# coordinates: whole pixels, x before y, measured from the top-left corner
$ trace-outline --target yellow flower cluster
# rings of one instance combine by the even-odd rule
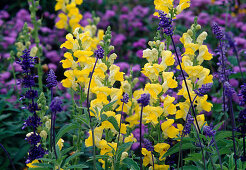
[[[176,13],[174,14],[179,14],[185,9],[190,7],[190,0],[181,0],[179,1],[179,5],[178,6],[174,8],[173,4],[173,0],[154,0],[155,9],[161,11],[162,11],[166,14],[170,14],[170,11],[174,11]],[[155,12],[154,14],[155,16],[159,16],[158,12]]]
[[[198,24],[195,29],[193,24],[190,29],[185,33],[183,35],[180,39],[180,40],[184,46],[185,50],[185,51],[182,56],[182,61],[181,65],[184,71],[188,74],[187,83],[189,88],[189,92],[193,101],[196,95],[194,91],[195,90],[202,87],[202,85],[210,83],[213,83],[213,77],[210,73],[209,69],[205,68],[200,64],[202,64],[204,60],[211,60],[212,58],[212,54],[208,52],[208,49],[206,45],[203,45],[203,41],[205,40],[207,36],[207,32],[202,32],[197,38],[193,36],[194,30],[196,29],[200,29],[200,27]],[[179,90],[178,95],[182,95],[186,99],[185,102],[180,102],[178,105],[180,108],[176,115],[176,119],[183,118],[184,120],[186,116],[190,106],[190,102],[189,100],[187,91],[184,82],[182,84],[182,89]],[[206,101],[208,97],[209,96],[205,95],[201,97],[197,96],[194,102],[194,104],[199,113],[203,110],[207,111],[207,112],[211,111],[212,104]],[[179,67],[176,68],[180,69]]]
[[[64,55],[65,59],[61,61],[63,68],[67,69],[64,74],[66,79],[62,80],[63,86],[67,88],[72,88],[76,91],[79,86],[84,87],[88,86],[89,79],[88,76],[92,70],[95,63],[95,58],[90,56],[94,55],[94,51],[97,47],[97,44],[102,40],[104,33],[103,29],[98,31],[97,35],[95,35],[95,31],[93,26],[89,25],[85,27],[84,31],[78,26],[72,34],[70,33],[66,35],[66,41],[59,47],[69,49]],[[107,68],[105,64],[100,61],[101,63],[97,65],[95,73],[92,80],[92,87],[100,86],[105,75],[105,71]]]
[[[73,31],[78,27],[82,28],[80,24],[79,23],[83,16],[80,14],[79,10],[76,5],[81,5],[83,2],[83,0],[56,0],[57,2],[55,6],[55,9],[56,11],[61,10],[61,14],[60,12],[58,16],[59,17],[59,21],[56,23],[56,27],[59,29],[69,29],[69,27],[72,28]]]

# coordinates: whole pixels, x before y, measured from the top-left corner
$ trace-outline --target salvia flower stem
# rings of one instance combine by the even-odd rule
[[[182,68],[181,64],[177,51],[176,46],[173,39],[172,35],[170,35],[175,52],[176,56],[176,57],[178,61],[178,62],[181,72],[183,79],[184,80],[188,95],[191,105],[194,118],[199,132],[201,135],[201,131],[199,126],[198,123],[196,116],[195,110],[193,104],[189,90],[186,80],[183,69]]]
[[[230,97],[228,98],[229,102],[228,100],[229,108],[231,110],[229,110],[232,123],[232,133],[233,143],[234,157],[235,165],[235,169],[237,169],[237,156],[236,151],[235,134],[236,127],[235,124],[235,119],[233,111],[232,100],[232,98]],[[220,38],[220,44],[219,42],[221,52],[222,60],[222,67],[224,76],[223,85],[223,103],[225,108],[225,93],[224,82],[227,81],[228,81],[228,77],[226,76],[225,67],[224,59],[224,55],[222,47],[222,42]]]
[[[179,145],[180,143],[179,147],[179,151],[178,164],[178,168],[177,166],[178,170],[181,162],[181,168],[182,166],[182,143],[184,135],[184,132],[185,128],[183,128],[180,142]],[[188,122],[187,120],[188,118],[188,116],[190,112],[191,107],[190,105],[189,110],[186,116],[185,127]],[[196,95],[193,100],[193,103],[194,101],[198,95]]]
[[[196,134],[197,132],[197,137],[199,142],[200,148],[201,146],[202,156],[204,168],[204,170],[206,170],[206,164],[204,154],[203,148],[199,134],[199,133],[194,123],[193,124],[195,128]],[[210,157],[211,162],[212,160],[210,155]]]
[[[8,158],[13,170],[17,170],[16,169],[11,158],[10,157],[9,153],[8,152],[0,142],[0,146],[6,154]]]
[[[142,104],[141,108],[140,119],[140,170],[144,169],[143,168],[143,164],[142,166],[143,163],[142,154],[142,118],[143,110],[144,106]]]
[[[89,76],[90,76],[89,85],[88,84],[87,99],[87,109],[89,116],[90,123],[90,127],[92,134],[93,151],[93,169],[96,170],[96,152],[95,143],[94,128],[92,124],[92,118],[90,112],[90,108],[89,97],[90,87],[92,79],[93,74],[98,60],[98,57],[97,57],[92,71]]]
[[[228,98],[229,100],[229,105],[230,113],[232,124],[232,134],[233,144],[234,156],[235,166],[235,170],[237,170],[237,154],[236,149],[235,134],[236,128],[235,123],[235,119],[234,115],[232,102],[232,98]]]
[[[237,61],[239,68],[241,76],[241,77],[244,83],[244,81],[245,80],[243,74],[241,67],[240,61],[237,49],[236,48],[235,46],[234,49],[235,50],[233,50],[236,56]]]
[[[219,150],[214,136],[213,137],[213,138],[215,146],[219,159],[220,166],[221,170],[223,170],[221,158]]]

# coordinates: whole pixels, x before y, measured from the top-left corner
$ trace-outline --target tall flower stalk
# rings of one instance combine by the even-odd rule
[[[160,17],[159,16],[160,20],[158,28],[158,30],[163,30],[163,33],[170,37],[173,45],[173,47],[175,51],[176,56],[181,72],[181,74],[183,78],[188,95],[189,99],[192,109],[193,115],[195,119],[195,120],[199,133],[201,133],[200,127],[198,126],[198,122],[196,117],[196,113],[194,107],[189,90],[185,76],[181,64],[178,53],[177,52],[176,46],[173,39],[172,34],[173,36],[173,28],[172,24],[173,20],[171,18],[167,18],[165,13],[164,15],[164,13],[160,11],[159,13]]]
[[[219,44],[221,59],[221,66],[222,72],[220,78],[221,78],[220,80],[222,84],[223,90],[223,98],[224,112],[226,111],[225,108],[226,103],[225,99],[226,95],[228,99],[228,103],[229,111],[231,119],[232,127],[232,131],[233,147],[234,153],[235,169],[237,169],[237,154],[236,150],[235,133],[236,129],[234,111],[233,113],[232,96],[235,91],[234,90],[229,83],[228,73],[226,72],[226,68],[225,61],[226,59],[224,55],[223,48],[222,39],[224,35],[222,32],[222,31],[218,25],[217,24],[213,24],[212,29],[213,33],[215,34],[217,39],[219,40]]]
[[[13,170],[17,170],[16,169],[12,160],[10,157],[10,156],[8,152],[0,142],[0,146],[3,150],[7,156],[11,165]]]
[[[87,111],[89,115],[90,125],[90,127],[92,134],[93,151],[93,166],[94,170],[96,170],[96,152],[95,143],[94,128],[92,124],[92,117],[90,113],[90,108],[89,97],[90,87],[92,79],[93,74],[95,70],[98,59],[102,59],[104,56],[104,51],[101,47],[97,49],[94,54],[95,54],[96,60],[93,68],[91,74],[90,72],[89,79],[90,77],[87,93]]]
[[[56,159],[57,159],[56,147],[55,140],[55,127],[56,115],[57,113],[62,111],[62,106],[61,108],[62,102],[62,101],[59,97],[55,97],[51,102],[50,107],[50,109],[52,113],[51,116],[52,114],[51,121],[51,125],[52,125],[50,130],[51,132],[51,148],[53,147]]]
[[[32,72],[35,64],[34,59],[36,59],[30,56],[30,51],[24,49],[22,57],[21,55],[22,60],[16,61],[21,65],[23,72],[24,76],[23,80],[20,81],[24,87],[28,89],[25,94],[21,99],[27,98],[26,99],[31,99],[31,102],[27,108],[33,115],[28,118],[24,123],[22,129],[23,129],[29,126],[33,128],[33,132],[27,134],[26,136],[26,140],[32,145],[29,151],[28,157],[27,158],[26,163],[29,163],[36,159],[41,158],[46,154],[46,152],[39,143],[41,142],[41,138],[39,134],[37,132],[37,127],[41,125],[42,123],[36,112],[39,109],[37,104],[34,99],[38,97],[38,93],[35,89],[34,91],[35,82],[35,78],[38,76],[33,75]]]
[[[142,152],[142,139],[143,141],[142,136],[142,122],[143,108],[149,104],[150,98],[150,94],[146,93],[142,94],[141,96],[137,101],[140,105],[141,103],[141,107],[140,120],[140,126],[139,124],[140,128],[140,169],[142,170],[143,168]]]
[[[41,57],[42,53],[42,49],[39,44],[40,42],[40,40],[38,34],[39,28],[41,25],[41,20],[37,20],[36,15],[37,9],[38,11],[39,1],[37,0],[38,1],[32,0],[28,0],[29,4],[30,2],[29,9],[31,12],[31,20],[34,27],[33,32],[32,30],[32,35],[34,38],[35,43],[38,50],[37,51],[38,62],[37,66],[38,72],[38,80],[39,88],[42,92],[43,91],[42,74]]]
[[[120,119],[119,133],[117,141],[117,147],[116,152],[119,146],[119,143],[121,132],[122,116],[124,104],[127,104],[129,99],[129,96],[126,92],[123,96],[122,100],[121,98],[122,103],[122,107]]]
[[[51,93],[51,103],[53,100],[53,87],[56,87],[57,86],[57,82],[55,74],[53,70],[51,69],[48,74],[47,76],[46,83],[47,81],[47,85],[46,85],[49,89]],[[52,143],[56,140],[54,138],[53,140],[54,133],[53,135],[54,129],[52,128],[56,126],[53,125],[55,124],[55,120],[53,120],[54,116],[53,114],[57,114],[53,112],[51,112],[51,122],[50,137],[50,144],[51,148],[50,148],[52,152],[52,148],[54,148],[54,151],[57,159],[57,156],[55,147],[52,146],[55,146],[55,143]]]

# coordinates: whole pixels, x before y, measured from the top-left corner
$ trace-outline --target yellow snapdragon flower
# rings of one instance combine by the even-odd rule
[[[98,147],[100,147],[100,143],[102,136],[103,131],[103,127],[99,126],[101,127],[96,127],[94,130],[95,139],[95,143],[96,147],[100,148]],[[88,147],[93,146],[92,139],[92,133],[90,129],[89,133],[89,137],[85,140],[85,146]]]
[[[164,137],[174,138],[177,137],[178,133],[179,135],[179,130],[172,125],[174,122],[174,120],[172,119],[167,119],[166,121],[161,124],[161,128],[164,134]]]
[[[161,161],[166,159],[161,157],[163,157],[163,156],[167,151],[170,147],[170,145],[166,143],[158,143],[154,146],[154,150],[160,154],[159,160]]]
[[[149,164],[152,165],[153,165],[153,163],[151,151],[149,151],[145,148],[141,148],[143,149],[141,151],[144,157],[143,160],[143,164],[145,167],[149,165]]]

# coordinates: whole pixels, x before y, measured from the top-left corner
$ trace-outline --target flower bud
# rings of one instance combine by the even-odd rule
[[[37,53],[38,49],[35,45],[34,48],[33,46],[30,52],[30,56],[35,57]]]
[[[109,47],[109,51],[113,51],[114,50],[114,46],[110,45]]]
[[[127,152],[123,152],[121,156],[121,161],[128,157],[128,153]]]
[[[40,135],[45,141],[47,137],[47,132],[44,130],[43,129],[40,133]]]
[[[188,29],[187,33],[191,36],[193,36],[193,31],[190,29]]]
[[[46,126],[49,130],[51,127],[51,119],[48,119],[45,123],[45,128]]]
[[[196,27],[196,30],[200,30],[201,29],[201,25],[198,24]]]

